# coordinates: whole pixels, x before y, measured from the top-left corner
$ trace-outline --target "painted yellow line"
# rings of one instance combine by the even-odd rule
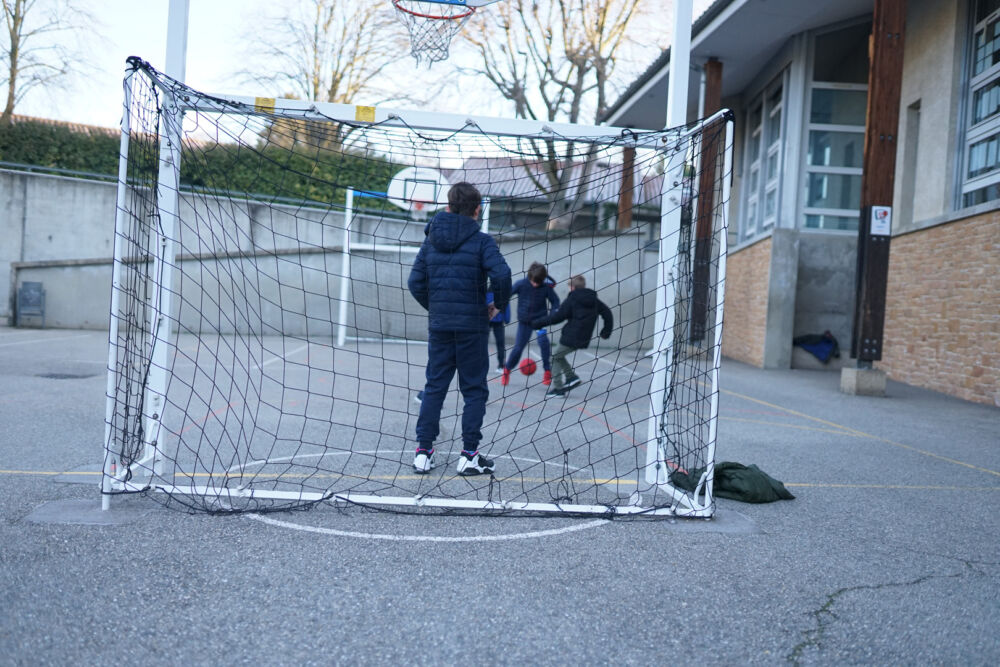
[[[851,433],[847,433],[842,430],[812,427],[764,420],[759,420],[744,418],[720,417],[719,419],[723,421],[727,421],[751,423],[801,430],[806,430],[841,435],[847,435],[853,437],[864,437],[859,435]]]
[[[853,428],[806,414],[772,403],[730,390],[720,389],[721,392],[794,415],[799,417],[839,429],[844,433],[873,440],[914,452],[933,458],[999,477],[1000,472],[971,464],[925,450],[861,431]]]
[[[173,483],[188,478],[213,478],[221,480],[237,480],[245,478],[255,480],[278,479],[333,479],[382,480],[386,481],[405,480],[440,481],[465,480],[471,479],[457,474],[441,477],[430,475],[373,475],[364,477],[334,473],[278,473],[238,475],[228,475],[224,473],[197,472],[195,473],[175,473]],[[101,471],[50,471],[6,470],[0,469],[0,474],[48,476],[66,475],[71,476],[101,476]],[[582,484],[614,484],[635,486],[638,482],[634,480],[607,478],[582,478],[570,477],[570,482]],[[544,478],[510,476],[496,478],[498,482],[515,481],[542,483],[557,483],[567,478],[560,477]]]
[[[834,488],[857,489],[890,489],[913,490],[948,491],[1000,491],[1000,486],[973,487],[951,486],[923,485],[898,485],[876,484],[862,484],[810,483],[783,483],[787,487],[814,488]]]

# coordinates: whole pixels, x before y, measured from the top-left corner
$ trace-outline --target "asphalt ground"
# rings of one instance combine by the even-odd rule
[[[715,520],[605,521],[595,519],[402,515],[333,506],[256,517],[180,513],[144,496],[116,498],[111,511],[101,514],[95,469],[104,435],[106,335],[101,332],[0,329],[0,586],[0,665],[126,662],[222,664],[654,663],[685,664],[999,664],[1000,645],[1000,410],[891,382],[885,399],[839,394],[839,374],[810,371],[763,371],[726,360],[723,367],[717,460],[754,463],[784,482],[797,499],[755,506],[720,498]]]

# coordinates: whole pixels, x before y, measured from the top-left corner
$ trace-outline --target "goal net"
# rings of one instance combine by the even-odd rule
[[[280,511],[322,503],[427,512],[712,516],[712,477],[716,435],[732,128],[726,112],[686,127],[653,132],[257,98],[219,98],[187,87],[132,58],[126,78],[116,219],[102,493],[106,505],[114,494],[141,493],[199,512]],[[492,475],[458,476],[463,399],[453,382],[442,412],[433,471],[414,474],[415,428],[427,362],[427,314],[407,290],[407,277],[439,203],[388,196],[394,175],[412,168],[437,171],[445,183],[472,182],[484,196],[483,230],[492,235],[517,281],[534,261],[546,264],[559,298],[566,298],[570,276],[581,275],[614,315],[613,333],[568,357],[582,383],[561,397],[548,398],[537,331],[523,352],[539,369],[530,376],[515,370],[506,386],[491,372],[480,452],[496,462]],[[503,340],[509,355],[517,326],[517,300]],[[561,335],[558,324],[546,332],[554,349]],[[490,336],[491,369],[500,362]]]

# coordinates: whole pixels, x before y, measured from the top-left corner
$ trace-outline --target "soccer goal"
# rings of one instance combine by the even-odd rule
[[[724,112],[686,127],[657,132],[283,100],[206,96],[131,58],[126,80],[116,218],[102,492],[106,507],[115,494],[141,493],[200,512],[278,511],[325,502],[409,511],[624,516],[710,516],[718,402],[732,132],[731,116]],[[611,339],[596,337],[570,359],[582,383],[560,398],[546,398],[538,345],[528,345],[539,372],[491,382],[481,450],[497,463],[493,475],[458,476],[462,399],[454,383],[442,413],[436,468],[426,475],[413,474],[414,433],[427,359],[427,315],[405,289],[411,265],[448,183],[475,184],[484,197],[483,228],[493,235],[517,280],[532,262],[545,263],[563,299],[571,276],[581,275],[615,315]],[[431,197],[398,182],[398,175],[439,188]],[[517,316],[506,331],[509,350]]]

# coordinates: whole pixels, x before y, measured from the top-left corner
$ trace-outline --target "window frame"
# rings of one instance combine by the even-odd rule
[[[805,142],[803,153],[803,166],[801,227],[806,230],[852,234],[857,234],[857,225],[860,218],[860,202],[857,207],[850,209],[831,207],[809,206],[809,185],[813,174],[820,174],[830,176],[856,176],[860,178],[863,174],[863,165],[858,167],[848,167],[817,165],[810,164],[808,157],[813,132],[832,132],[860,134],[863,148],[865,126],[839,123],[817,123],[812,121],[813,91],[818,90],[830,90],[864,92],[867,98],[868,84],[819,81],[810,80],[807,86],[804,124]],[[855,221],[853,228],[841,229],[822,225],[818,227],[807,227],[806,222],[809,215],[850,218]]]
[[[967,61],[968,85],[964,87],[964,120],[965,134],[958,165],[959,189],[957,200],[958,208],[964,208],[975,204],[968,202],[967,197],[977,191],[990,186],[1000,187],[1000,158],[997,159],[996,166],[986,173],[970,176],[970,171],[973,147],[993,137],[1000,143],[1000,111],[978,122],[975,121],[976,108],[975,102],[976,94],[995,84],[1000,84],[1000,60],[979,73],[975,72],[977,54],[976,43],[977,35],[993,25],[995,32],[1000,31],[1000,8],[996,9],[980,21],[976,21],[979,0],[971,0],[969,4],[970,11],[968,40],[969,44]],[[998,201],[994,198],[985,201]]]
[[[746,178],[741,198],[743,202],[739,238],[741,242],[752,240],[768,232],[775,227],[780,216],[783,181],[785,144],[787,140],[786,127],[788,99],[787,68],[785,68],[757,93],[745,107],[744,171]],[[779,114],[776,137],[769,136],[772,119]],[[773,176],[769,178],[767,167],[771,159],[777,160]],[[769,195],[773,197],[774,209],[769,215],[766,208]],[[753,125],[758,108],[760,121],[758,125]],[[777,102],[772,103],[774,95],[778,95]],[[753,154],[755,144],[757,148],[756,159]]]

